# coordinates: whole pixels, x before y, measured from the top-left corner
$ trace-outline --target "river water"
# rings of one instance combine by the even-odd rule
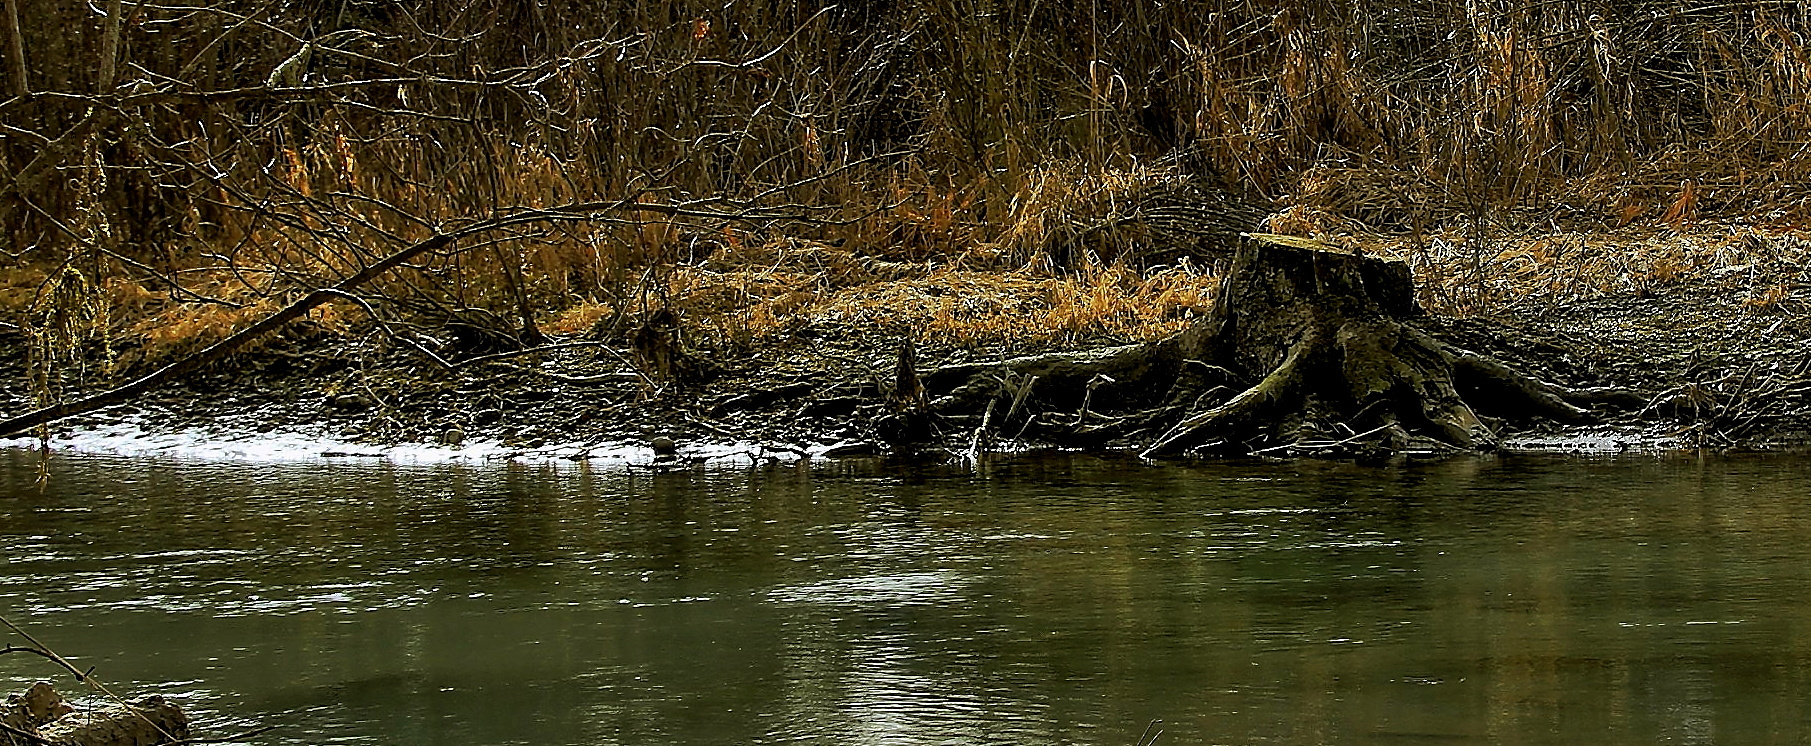
[[[668,473],[566,464],[270,463],[57,455],[40,491],[32,453],[0,451],[0,613],[128,697],[162,692],[184,705],[209,737],[258,723],[280,725],[256,744],[834,744],[839,746],[1005,744],[1507,744],[1806,743],[1811,723],[1811,459],[1784,457],[1742,459],[1497,457],[1384,468],[1325,463],[1144,465],[1132,460],[1063,455],[1007,458],[972,469],[851,462],[687,469]],[[82,687],[31,655],[0,655],[4,691],[43,676],[74,692]]]

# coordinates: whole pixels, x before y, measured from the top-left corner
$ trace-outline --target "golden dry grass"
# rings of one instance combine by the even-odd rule
[[[1126,253],[1137,236],[1106,229],[1131,217],[1151,193],[1173,187],[1187,178],[1175,165],[1157,166],[1135,163],[1128,167],[1091,168],[1077,160],[1060,160],[1034,168],[1018,194],[1012,199],[1010,213],[996,240],[1007,258],[1022,263],[1048,261],[1051,257],[1078,251],[1091,253],[1095,258],[1108,261]]]
[[[1528,311],[1605,296],[1645,296],[1683,287],[1729,293],[1754,310],[1804,310],[1796,304],[1811,293],[1811,232],[1795,228],[1771,228],[1745,224],[1700,224],[1685,232],[1648,223],[1610,231],[1526,231],[1474,239],[1462,232],[1436,232],[1420,242],[1404,238],[1367,241],[1364,246],[1373,253],[1407,260],[1413,268],[1423,302],[1434,312],[1457,316],[1517,310]]]
[[[910,211],[897,235],[935,236],[935,249],[902,250],[885,255],[803,238],[721,228],[707,235],[697,225],[636,225],[626,234],[600,239],[600,229],[556,234],[501,250],[447,258],[441,267],[476,277],[464,287],[478,296],[496,293],[501,261],[514,261],[534,295],[542,329],[557,335],[582,334],[611,319],[629,323],[654,305],[669,304],[712,346],[731,354],[782,342],[808,330],[887,337],[908,331],[929,344],[1008,351],[1155,338],[1179,331],[1212,308],[1218,277],[1187,265],[1140,271],[1091,259],[1066,272],[1029,258],[1048,255],[1048,244],[1104,219],[1148,186],[1174,177],[1160,168],[1089,173],[1068,162],[1041,171],[1019,198],[1020,211],[996,241],[981,241],[955,217]],[[1411,263],[1424,304],[1435,312],[1457,316],[1531,310],[1603,296],[1653,294],[1684,285],[1722,289],[1753,313],[1804,313],[1811,284],[1811,236],[1794,224],[1711,223],[1655,208],[1620,229],[1510,231],[1491,224],[1450,224],[1416,236],[1378,234],[1359,218],[1386,196],[1410,206],[1417,204],[1413,187],[1387,191],[1388,174],[1330,171],[1312,181],[1301,203],[1272,215],[1271,227]],[[277,308],[284,296],[267,293],[268,275],[213,270],[184,273],[185,287],[242,307],[187,301],[155,286],[113,277],[106,286],[117,338],[130,348],[123,361],[135,366],[194,352]],[[309,330],[347,334],[369,328],[363,309],[336,302],[311,315]],[[43,276],[41,269],[8,269],[0,302],[22,308]],[[702,257],[647,266],[644,254],[669,252],[683,237],[695,246],[708,238]],[[273,263],[311,254],[291,242],[288,252],[260,248],[258,259]]]
[[[1211,306],[1215,278],[1171,268],[1146,277],[1124,268],[1098,268],[1072,276],[1056,276],[1030,271],[983,271],[938,267],[913,276],[834,288],[819,275],[771,271],[735,272],[683,280],[693,292],[687,297],[740,298],[745,304],[705,304],[693,314],[703,328],[713,330],[735,346],[771,343],[811,327],[887,339],[908,331],[921,341],[957,347],[1020,350],[1100,341],[1149,339],[1178,331]]]
[[[72,262],[100,269],[114,340],[136,367],[196,351],[312,288],[332,283],[415,240],[512,209],[626,199],[633,206],[589,222],[548,224],[482,236],[361,288],[392,321],[435,323],[466,310],[517,328],[527,318],[554,335],[624,331],[652,307],[670,306],[720,351],[740,351],[828,328],[845,335],[911,330],[929,343],[1008,349],[1154,338],[1180,329],[1211,307],[1217,278],[1184,265],[1141,273],[1120,265],[1147,237],[1114,227],[1146,194],[1195,177],[1273,201],[1266,229],[1410,261],[1427,307],[1452,316],[1528,310],[1609,295],[1653,294],[1684,286],[1718,288],[1748,313],[1806,313],[1811,219],[1811,40],[1802,3],[1688,4],[1643,0],[1613,7],[1529,0],[1493,4],[1228,0],[1209,13],[1189,3],[1080,5],[1022,0],[904,0],[891,12],[847,5],[824,11],[781,0],[739,5],[680,0],[662,5],[548,6],[541,26],[458,11],[446,29],[383,28],[309,73],[330,86],[370,77],[422,80],[349,92],[338,104],[318,96],[146,105],[123,113],[131,128],[100,133],[58,167],[82,179],[53,179],[0,205],[21,261],[0,269],[0,322],[20,326],[46,277]],[[214,50],[131,60],[151,81],[183,81],[172,90],[257,89],[298,38],[279,9],[267,29],[246,27],[207,86],[182,79],[206,54],[226,54],[208,15],[147,5],[128,48]],[[669,215],[656,208],[690,200],[794,209],[813,220],[735,220]],[[371,322],[358,306],[336,302],[310,316],[306,332],[363,333]],[[43,96],[46,115],[10,108],[8,126],[50,136],[76,115]],[[144,264],[177,277],[189,290],[239,305],[199,303],[144,277]],[[44,69],[83,69],[78,43],[44,50]],[[42,151],[30,138],[5,139],[0,160],[18,166]],[[99,257],[97,239],[138,264]],[[479,87],[429,81],[491,77]]]

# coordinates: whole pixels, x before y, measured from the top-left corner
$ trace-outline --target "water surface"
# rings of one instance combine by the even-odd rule
[[[282,726],[255,743],[460,744],[1134,744],[1161,729],[1158,744],[1505,744],[1802,743],[1811,738],[1811,461],[1782,457],[1747,459],[1502,457],[1387,468],[1318,463],[1142,465],[1132,461],[1061,455],[1000,460],[975,470],[846,462],[658,472],[577,465],[210,462],[58,455],[40,491],[31,453],[0,452],[0,612],[123,693],[173,695],[215,736],[253,721]],[[58,674],[30,655],[0,656],[0,688]]]

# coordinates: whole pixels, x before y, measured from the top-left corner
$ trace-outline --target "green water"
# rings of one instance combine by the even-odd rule
[[[1385,469],[1321,463],[1165,465],[1065,456],[1003,460],[975,470],[854,463],[707,469],[662,474],[556,465],[271,464],[57,456],[46,489],[34,490],[31,455],[4,451],[0,468],[0,612],[123,693],[171,695],[214,737],[255,722],[282,726],[252,742],[296,744],[1136,744],[1148,728],[1161,744],[1506,744],[1807,743],[1811,725],[1811,461],[1782,457],[1743,460],[1498,458]],[[59,674],[31,655],[0,656],[0,686]]]

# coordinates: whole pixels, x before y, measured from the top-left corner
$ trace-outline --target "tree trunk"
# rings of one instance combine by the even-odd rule
[[[102,95],[111,94],[117,81],[123,30],[122,0],[109,0],[107,7],[106,27],[102,42],[101,57],[96,92]]]
[[[1421,317],[1406,264],[1351,254],[1243,240],[1209,317],[1170,339],[1081,355],[1048,355],[1009,361],[1003,376],[998,366],[966,366],[940,371],[929,379],[950,392],[934,405],[945,416],[972,415],[991,398],[1025,398],[1000,381],[1036,386],[1044,412],[1019,427],[1041,439],[1067,445],[1113,442],[1138,448],[1148,458],[1200,453],[1340,454],[1492,448],[1499,436],[1474,407],[1502,417],[1534,414],[1566,422],[1586,421],[1591,414],[1565,401],[1563,391],[1521,375],[1498,361],[1444,344],[1414,326]]]
[[[1187,359],[1206,361],[1230,373],[1232,380],[1250,385],[1224,401],[1194,413],[1168,429],[1144,450],[1146,456],[1171,455],[1196,447],[1242,452],[1280,445],[1343,440],[1361,432],[1372,432],[1397,448],[1413,433],[1461,449],[1494,445],[1497,436],[1481,422],[1454,387],[1451,357],[1442,345],[1407,323],[1420,315],[1406,264],[1348,254],[1252,243],[1235,260],[1210,320],[1186,333],[1181,343]]]
[[[10,91],[13,96],[23,98],[30,94],[29,74],[26,66],[23,35],[19,20],[17,5],[20,0],[5,0],[1,10],[4,14],[0,19],[5,25],[7,56],[11,74]]]

